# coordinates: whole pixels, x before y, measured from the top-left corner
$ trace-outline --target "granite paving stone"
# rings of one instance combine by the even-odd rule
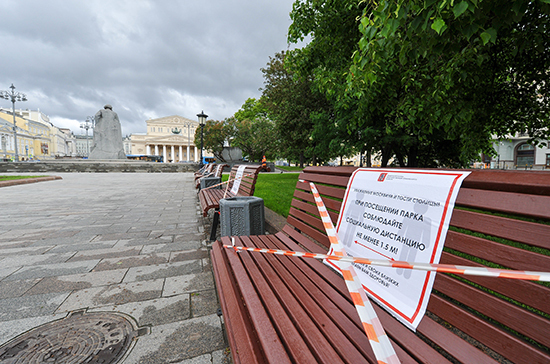
[[[190,318],[190,298],[188,294],[169,297],[163,297],[150,300],[129,303],[120,305],[106,306],[89,310],[93,312],[112,311],[125,313],[133,317],[138,322],[139,326],[150,325],[153,327],[183,320]]]
[[[28,317],[41,316],[54,313],[61,303],[69,296],[70,292],[62,292],[60,293],[51,293],[39,295],[32,295],[0,300],[0,321],[9,321]]]
[[[143,247],[142,254],[169,252],[182,250],[201,249],[201,241],[195,241],[185,242],[183,241],[181,242],[166,244],[161,244],[147,245]]]
[[[75,261],[95,259],[100,259],[121,257],[134,256],[139,255],[142,249],[142,246],[138,246],[127,248],[117,248],[115,243],[112,249],[104,249],[90,250],[79,252],[72,256],[69,261]]]
[[[56,312],[71,311],[85,307],[98,307],[110,305],[118,305],[130,302],[144,301],[160,297],[164,283],[164,279],[159,279],[140,282],[125,283],[103,287],[94,287],[87,289],[72,292],[70,296],[66,299]]]
[[[24,294],[41,280],[39,277],[35,279],[24,280],[12,281],[0,281],[0,299],[13,298],[18,297]]]
[[[202,273],[192,274],[169,277],[166,278],[162,295],[165,297],[187,293],[191,293],[214,288],[214,280],[211,272],[204,272]]]
[[[50,292],[56,292],[82,290],[91,287],[106,286],[121,283],[128,269],[119,269],[116,270],[93,272],[82,274],[77,274],[61,276],[49,277],[44,278],[38,282],[29,290],[25,293],[26,295],[39,294]]]
[[[220,319],[215,315],[207,316],[159,326],[152,330],[151,334],[140,338],[140,345],[136,345],[124,362],[126,364],[155,364],[176,363],[180,361],[203,355],[211,352],[225,348],[225,344]]]
[[[4,280],[18,280],[36,278],[56,276],[73,274],[90,272],[99,262],[99,260],[89,260],[87,261],[72,262],[64,263],[43,265],[25,266],[20,269],[6,278]]]
[[[169,262],[170,253],[153,253],[151,254],[134,256],[115,258],[102,259],[98,265],[94,269],[94,271],[108,270],[141,266],[155,265]]]
[[[29,266],[37,264],[43,265],[47,264],[51,264],[62,263],[67,261],[76,253],[72,252],[71,253],[55,254],[28,255],[23,254],[10,256],[3,259],[0,266],[4,268],[19,267],[23,265]],[[1,278],[1,272],[0,275]]]
[[[143,266],[130,268],[124,279],[124,282],[128,282],[145,281],[154,279],[185,275],[189,274],[202,272],[202,264],[201,260],[189,260],[166,264],[161,264],[153,266]]]

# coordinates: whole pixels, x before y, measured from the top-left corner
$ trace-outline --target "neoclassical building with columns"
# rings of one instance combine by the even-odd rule
[[[200,127],[199,122],[176,115],[147,120],[147,134],[132,134],[130,138],[131,144],[131,154],[134,155],[162,156],[165,163],[188,162],[199,162],[200,154],[200,140],[198,140],[196,145],[194,138],[196,129]],[[203,150],[203,156],[208,157],[210,154]]]

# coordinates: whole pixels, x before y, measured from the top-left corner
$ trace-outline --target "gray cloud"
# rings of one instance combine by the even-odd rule
[[[250,97],[257,97],[264,81],[260,70],[276,52],[287,48],[286,37],[293,0],[236,0],[231,2],[208,0],[129,0],[108,1],[104,0],[72,1],[61,0],[8,0],[0,2],[0,13],[4,16],[0,27],[0,42],[4,51],[0,61],[0,90],[6,90],[13,82],[18,91],[26,93],[29,101],[15,105],[19,108],[41,109],[57,125],[70,128],[78,134],[78,123],[93,114],[106,103],[112,104],[122,121],[124,134],[145,131],[145,119],[178,114],[192,119],[202,110],[215,120],[229,117]],[[4,100],[0,105],[4,107],[12,106]]]

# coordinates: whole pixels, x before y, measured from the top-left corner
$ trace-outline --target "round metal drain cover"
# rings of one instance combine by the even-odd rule
[[[69,314],[66,318],[41,325],[27,332],[0,346],[0,362],[4,364],[48,363],[63,364],[111,364],[118,363],[130,349],[138,337],[145,333],[148,329],[138,329],[131,319],[122,314],[101,312],[95,313],[86,313],[82,311],[77,311]]]

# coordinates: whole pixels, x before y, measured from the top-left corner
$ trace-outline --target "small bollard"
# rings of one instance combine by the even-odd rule
[[[221,236],[237,236],[260,235],[265,234],[265,224],[264,203],[263,199],[252,196],[243,196],[241,197],[234,197],[223,199],[219,201],[221,223]]]

